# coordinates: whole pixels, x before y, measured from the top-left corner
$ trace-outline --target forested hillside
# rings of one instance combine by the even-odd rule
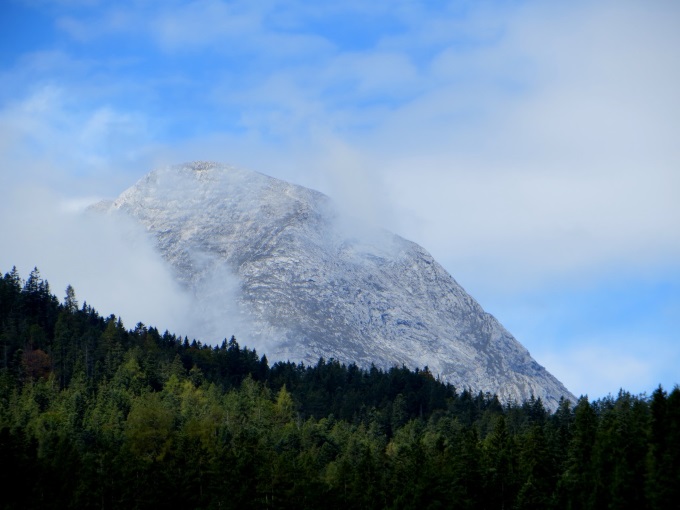
[[[442,384],[426,369],[365,370],[323,359],[313,366],[290,363],[268,364],[266,357],[231,340],[214,347],[139,324],[129,331],[117,316],[103,317],[85,303],[80,306],[71,287],[61,303],[35,269],[24,282],[15,269],[0,277],[0,507],[5,508],[448,508],[674,508],[680,500],[680,388],[667,393],[660,386],[649,398],[620,391],[618,396],[591,402],[583,396],[574,407],[565,400],[555,413],[547,413],[539,399],[502,405],[495,396]]]

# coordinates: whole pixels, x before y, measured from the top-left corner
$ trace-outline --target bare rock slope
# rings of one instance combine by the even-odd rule
[[[548,407],[555,408],[561,396],[573,400],[573,394],[533,359],[527,350],[489,314],[420,246],[383,230],[368,231],[352,227],[351,223],[338,215],[329,199],[321,193],[253,172],[213,163],[198,162],[155,170],[103,208],[125,213],[143,224],[180,281],[214,314],[221,314],[220,288],[234,290],[234,303],[246,331],[236,331],[237,338],[265,352],[270,360],[286,359],[315,363],[321,356],[362,365],[428,367],[432,373],[461,388],[497,393],[502,400],[540,397]]]

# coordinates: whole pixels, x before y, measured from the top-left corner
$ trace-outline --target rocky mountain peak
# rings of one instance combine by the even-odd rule
[[[530,357],[529,352],[467,293],[424,248],[384,230],[366,228],[338,213],[329,198],[318,192],[254,172],[210,162],[196,162],[154,170],[104,208],[128,215],[143,225],[180,282],[196,297],[207,317],[227,317],[239,340],[266,353],[270,360],[289,360],[315,363],[321,356],[361,365],[427,367],[433,374],[461,388],[494,393],[504,400],[540,397],[548,407],[555,408],[560,398],[575,399],[563,385]],[[220,336],[228,336],[233,331],[221,331]]]

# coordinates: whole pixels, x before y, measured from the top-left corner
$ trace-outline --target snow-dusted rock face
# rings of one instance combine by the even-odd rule
[[[213,163],[199,162],[154,170],[113,202],[98,208],[124,212],[140,222],[153,237],[160,252],[176,272],[177,278],[195,294],[207,316],[234,316],[234,330],[221,332],[222,337],[234,332],[241,342],[265,352],[270,360],[284,359],[314,363],[322,356],[362,365],[428,367],[432,373],[460,388],[496,393],[504,400],[540,397],[548,407],[554,408],[561,396],[573,400],[573,395],[555,378],[531,358],[529,352],[492,316],[484,311],[423,248],[387,231],[363,229],[337,214],[330,200],[323,194],[256,173]]]

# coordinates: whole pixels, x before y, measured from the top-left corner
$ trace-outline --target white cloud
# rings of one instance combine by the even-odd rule
[[[141,114],[120,111],[108,106],[88,108],[77,101],[78,91],[65,89],[52,85],[45,85],[36,88],[26,96],[5,105],[0,111],[0,154],[4,177],[12,182],[29,182],[34,179],[44,185],[65,191],[71,186],[73,191],[102,194],[109,192],[111,183],[128,185],[136,165],[146,160],[150,135],[145,118]]]
[[[143,118],[105,106],[89,109],[75,100],[68,90],[52,85],[36,87],[24,97],[4,105],[0,111],[0,163],[0,236],[3,240],[3,248],[0,252],[0,270],[5,271],[16,265],[24,276],[36,265],[50,282],[54,293],[60,297],[67,284],[73,285],[82,300],[86,300],[103,314],[121,315],[129,327],[140,321],[181,332],[192,326],[190,303],[150,245],[144,234],[131,225],[83,214],[83,209],[101,196],[112,192],[112,183],[122,182],[129,186],[133,174],[120,163],[129,158],[139,162],[145,136],[145,126]]]
[[[354,205],[352,189],[373,217],[389,219],[387,226],[425,245],[465,282],[514,287],[596,272],[603,266],[634,266],[667,263],[680,253],[680,203],[674,198],[680,186],[680,150],[672,137],[679,129],[680,99],[676,92],[680,74],[676,23],[679,10],[670,2],[642,6],[631,2],[576,3],[556,7],[530,2],[514,9],[474,4],[455,14],[433,13],[405,4],[389,18],[400,28],[375,37],[374,46],[360,51],[327,45],[321,52],[306,50],[307,62],[289,55],[275,66],[266,53],[286,41],[314,46],[325,39],[299,20],[323,20],[331,8],[290,4],[293,13],[274,23],[280,4],[222,3],[210,0],[149,7],[157,16],[151,33],[169,51],[253,51],[256,73],[242,82],[226,74],[206,85],[217,109],[228,112],[246,133],[205,136],[206,141],[184,140],[167,152],[187,155],[183,159],[212,157],[319,187]],[[144,122],[104,106],[83,122],[83,134],[91,151],[88,161],[100,163],[111,154],[104,150],[113,130],[125,139],[139,138]],[[358,22],[388,15],[379,8],[348,6],[333,15],[355,14]],[[162,152],[153,159],[168,159]]]
[[[52,292],[61,298],[68,283],[73,285],[81,301],[85,300],[103,315],[115,314],[122,317],[129,328],[140,321],[179,332],[184,332],[189,320],[190,300],[179,289],[170,272],[161,262],[143,232],[134,226],[102,216],[88,215],[73,211],[74,201],[66,202],[37,184],[18,186],[2,192],[0,214],[5,219],[0,226],[3,248],[0,254],[0,267],[6,272],[15,264],[25,278],[35,265],[50,283]]]
[[[680,203],[676,198],[680,185],[680,149],[672,136],[680,129],[680,98],[677,94],[680,38],[668,19],[677,19],[677,8],[669,12],[607,4],[603,7],[525,11],[506,22],[502,40],[468,53],[454,47],[439,54],[432,65],[434,87],[379,122],[374,132],[352,142],[357,150],[365,152],[382,171],[391,196],[410,219],[392,226],[428,247],[456,273],[471,281],[525,285],[567,275],[588,274],[612,265],[640,267],[671,262],[680,252]],[[508,70],[506,62],[520,62],[518,71]]]
[[[373,98],[383,101],[395,98],[399,99],[402,94],[411,92],[418,82],[418,71],[407,54],[372,51],[364,53],[344,53],[333,59],[323,73],[322,87],[343,89],[335,93],[341,96],[352,97],[353,101],[364,97]]]
[[[180,6],[176,6],[160,14],[159,18],[153,24],[155,33],[163,47],[169,50],[175,50],[187,47],[200,47],[235,38],[244,37],[258,32],[261,21],[260,13],[253,9],[249,9],[240,2],[227,3],[216,0],[192,1]]]

